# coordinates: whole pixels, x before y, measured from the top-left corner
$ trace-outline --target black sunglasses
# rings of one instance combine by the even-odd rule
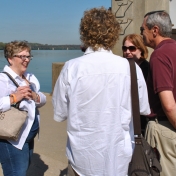
[[[140,27],[141,35],[145,29],[142,27]]]
[[[123,53],[124,51],[125,53],[128,49],[130,52],[135,52],[137,48],[135,46],[131,46],[127,47],[126,46],[122,46]]]

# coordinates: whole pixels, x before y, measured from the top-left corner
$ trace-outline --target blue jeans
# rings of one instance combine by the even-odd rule
[[[26,176],[26,173],[28,168],[30,164],[31,158],[33,153],[34,143],[34,139],[37,133],[38,133],[39,127],[38,119],[36,117],[35,119],[29,134],[23,147],[22,150],[18,149],[6,140],[0,139],[0,162],[2,166],[4,176]]]
[[[31,157],[33,153],[34,141],[34,139],[29,142],[30,143],[25,143],[22,149],[23,150],[18,149],[8,142],[9,141],[4,140],[0,140],[0,160],[2,167],[4,176],[26,176],[26,173],[30,163]]]

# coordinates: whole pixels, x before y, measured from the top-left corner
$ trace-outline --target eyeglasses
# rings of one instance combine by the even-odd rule
[[[33,56],[31,55],[28,56],[24,55],[15,55],[12,57],[17,57],[23,60],[23,61],[27,59],[30,61],[31,59],[32,61]]]
[[[128,49],[130,52],[135,52],[137,48],[135,46],[131,46],[127,47],[126,46],[122,46],[123,53],[124,51],[125,53]]]
[[[142,36],[144,29],[145,31],[144,27],[140,27],[141,34]]]

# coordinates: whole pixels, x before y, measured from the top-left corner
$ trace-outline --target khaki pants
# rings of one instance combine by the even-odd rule
[[[157,120],[155,121],[149,121],[146,130],[145,137],[146,139],[152,147],[156,147],[160,153],[161,157],[160,162],[162,167],[162,171],[160,175],[161,176],[175,176],[176,174],[176,131],[170,123],[169,121],[162,121],[158,122]]]
[[[68,169],[67,176],[79,176],[73,169],[70,164],[69,162],[68,167]]]

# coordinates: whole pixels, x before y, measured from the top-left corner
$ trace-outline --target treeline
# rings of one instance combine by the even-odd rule
[[[0,50],[3,50],[5,45],[5,43],[0,42]]]
[[[32,50],[80,50],[80,45],[51,45],[45,44],[33,43],[29,43],[29,46],[30,44]],[[0,50],[3,50],[6,43],[0,42]]]

